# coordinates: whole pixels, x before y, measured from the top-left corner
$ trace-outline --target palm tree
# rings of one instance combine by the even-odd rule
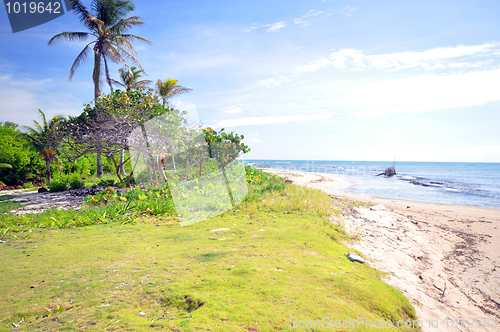
[[[119,69],[120,78],[121,82],[120,81],[112,80],[112,82],[121,86],[125,88],[126,91],[134,90],[143,87],[153,82],[150,80],[139,80],[142,76],[143,70],[139,70],[134,66],[129,69],[125,68]],[[124,160],[125,156],[124,149],[122,149],[120,153],[120,173],[126,176],[126,173],[124,164]]]
[[[69,78],[71,80],[76,70],[93,54],[94,58],[93,82],[94,84],[94,99],[96,102],[100,92],[100,82],[103,63],[104,65],[105,78],[112,91],[112,82],[109,73],[108,62],[118,63],[122,63],[128,68],[126,59],[130,59],[135,63],[144,71],[141,65],[134,56],[136,53],[131,43],[133,41],[139,41],[151,44],[147,39],[126,33],[134,26],[141,26],[145,24],[141,17],[135,16],[124,18],[135,9],[131,0],[92,0],[91,6],[92,13],[82,4],[80,0],[70,0],[74,11],[78,16],[80,21],[90,32],[63,32],[52,37],[48,44],[51,45],[57,42],[64,41],[86,41],[90,35],[94,40],[87,44],[75,60],[71,68]],[[102,166],[100,146],[98,142],[97,151],[97,176],[102,176]]]
[[[34,120],[35,128],[27,126],[22,127],[27,131],[26,136],[33,144],[38,151],[41,157],[44,158],[46,165],[46,171],[48,182],[51,182],[51,175],[50,162],[55,161],[61,165],[61,161],[57,155],[55,149],[55,143],[53,137],[58,126],[64,119],[64,115],[57,115],[47,122],[45,114],[39,109],[42,120],[42,124]]]
[[[192,89],[183,87],[178,85],[177,86],[178,81],[174,79],[170,78],[166,81],[164,81],[158,80],[156,84],[158,91],[163,100],[163,106],[167,105],[168,106],[169,99],[175,96],[180,94],[185,93],[192,91]]]
[[[141,87],[144,87],[153,82],[150,80],[138,80],[142,77],[143,70],[139,70],[134,66],[129,69],[125,68],[119,69],[120,79],[122,81],[110,80],[114,83],[119,85],[123,87],[127,92],[131,90],[135,90]]]

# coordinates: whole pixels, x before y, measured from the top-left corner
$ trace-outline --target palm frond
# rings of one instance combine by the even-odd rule
[[[129,34],[121,34],[119,37],[122,39],[124,39],[130,42],[133,41],[138,41],[143,42],[147,44],[151,44],[153,43],[148,40],[144,39],[144,38]]]
[[[80,65],[86,62],[91,52],[90,45],[96,42],[92,42],[88,44],[87,44],[80,54],[78,55],[73,64],[70,70],[69,80],[71,80],[75,72]]]
[[[110,32],[114,34],[122,34],[135,26],[142,26],[146,24],[140,20],[143,18],[136,16],[133,17],[131,17],[122,19],[110,28]]]
[[[116,63],[123,63],[128,69],[128,65],[126,62],[119,49],[116,48],[112,43],[108,42],[104,45],[102,52],[104,54],[113,62]]]
[[[89,12],[85,6],[78,0],[70,0],[74,11],[78,17],[80,22],[89,29],[89,30],[94,31],[96,27],[95,26],[93,22],[88,20],[88,17],[91,16]]]
[[[127,88],[126,85],[125,85],[119,81],[112,79],[111,78],[112,83],[116,84],[126,89]]]
[[[124,49],[120,47],[118,47],[119,51],[124,54],[124,55],[130,59],[136,64],[137,64],[142,71],[145,72],[145,70],[135,57],[129,53]]]
[[[77,42],[86,40],[88,37],[89,33],[85,32],[62,32],[52,37],[48,43],[48,45],[51,45],[61,41],[75,41]]]
[[[148,85],[154,82],[151,80],[143,80],[135,82],[134,87],[140,87]]]
[[[115,24],[123,17],[134,10],[135,8],[132,1],[126,0],[118,1],[120,0],[98,0],[93,2],[92,7],[94,12],[98,18],[104,22],[106,26],[111,26]]]
[[[113,91],[112,82],[110,75],[107,61],[107,57],[103,57],[105,70],[105,74],[106,80],[109,86],[111,91]]]
[[[158,80],[156,84],[156,86],[158,90],[159,95],[161,96],[163,100],[163,105],[168,104],[168,100],[173,97],[180,94],[185,93],[186,93],[193,90],[192,89],[183,87],[178,85],[177,86],[178,81],[174,79],[170,78],[168,80],[164,81]]]

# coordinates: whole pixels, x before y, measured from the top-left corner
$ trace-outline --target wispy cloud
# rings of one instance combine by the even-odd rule
[[[500,84],[500,68],[495,70],[477,71],[460,74],[438,75],[425,75],[400,79],[392,79],[373,82],[345,89],[342,97],[330,100],[332,106],[340,107],[344,106],[361,116],[368,117],[383,117],[389,114],[413,112],[423,112],[436,110],[484,105],[487,103],[500,100],[500,93],[497,88]]]
[[[327,114],[319,114],[315,115],[303,115],[281,116],[248,117],[244,118],[236,119],[224,120],[220,121],[215,125],[218,127],[234,127],[243,126],[258,125],[275,124],[291,122],[311,121],[320,120],[331,118],[331,115]]]
[[[373,55],[366,55],[363,51],[354,49],[343,49],[331,54],[332,65],[336,68],[342,69],[347,68],[354,70],[381,69],[384,70],[400,70],[410,68],[420,67],[428,70],[446,67],[475,67],[490,63],[482,58],[486,56],[492,56],[497,58],[500,45],[499,41],[478,45],[460,45],[453,47],[441,47],[418,52],[413,51],[401,52]],[[458,63],[452,60],[461,59]]]
[[[276,23],[275,23],[270,26],[267,30],[268,31],[273,31],[273,32],[283,28],[287,26],[287,23],[283,21],[281,21]]]
[[[269,79],[261,80],[258,82],[260,83],[267,87],[270,87],[279,85],[285,82],[289,82],[292,80],[286,77],[277,78],[277,79],[273,78]]]
[[[239,107],[230,107],[226,108],[223,112],[226,114],[239,114],[243,113],[243,110]]]
[[[7,121],[11,121],[23,125],[32,125],[32,121],[37,117],[36,110],[41,108],[49,119],[57,114],[70,115],[76,115],[80,111],[82,101],[77,99],[71,94],[61,92],[54,90],[54,81],[50,79],[35,79],[23,77],[16,78],[11,74],[0,75],[0,86],[3,86],[0,90],[0,122]]]
[[[330,10],[315,10],[313,9],[308,12],[304,15],[293,20],[296,25],[304,27],[310,26],[314,21],[332,15],[332,11]]]
[[[308,72],[314,72],[322,67],[326,67],[331,64],[335,69],[343,69],[356,71],[367,70],[387,70],[394,71],[418,67],[427,70],[450,68],[454,69],[477,68],[486,67],[499,59],[500,51],[500,42],[492,42],[479,45],[472,45],[470,46],[460,45],[453,47],[446,47],[436,48],[418,52],[413,51],[401,52],[373,55],[366,55],[363,51],[350,48],[342,49],[331,54],[329,59],[324,57],[314,61],[306,65],[296,66],[295,73]]]
[[[254,24],[245,30],[245,32],[250,32],[257,29],[262,28],[267,28],[266,30],[270,32],[274,32],[287,26],[287,22],[283,21],[280,21],[273,24],[263,24],[265,25]]]
[[[356,7],[349,6],[345,6],[338,11],[341,15],[346,16],[352,16],[354,11],[358,10],[357,9]]]
[[[326,67],[328,65],[332,63],[331,59],[323,58],[313,62],[308,65],[302,66],[298,66],[295,71],[295,72],[299,73],[304,72],[314,72],[320,68],[322,67]]]

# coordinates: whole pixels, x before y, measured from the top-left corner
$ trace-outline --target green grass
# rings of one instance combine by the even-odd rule
[[[16,202],[6,201],[0,201],[0,214],[3,214],[16,209],[22,206],[22,204]]]
[[[51,228],[20,228],[7,237],[7,243],[0,244],[0,268],[4,277],[0,279],[0,330],[11,331],[14,324],[24,320],[16,331],[47,330],[57,331],[88,330],[141,331],[147,330],[198,331],[264,331],[291,330],[290,319],[295,317],[299,320],[344,319],[363,317],[373,320],[388,319],[394,321],[416,318],[414,309],[402,294],[382,281],[383,274],[367,265],[350,262],[345,256],[352,250],[343,243],[350,238],[336,220],[341,206],[322,192],[292,185],[268,186],[276,180],[268,180],[251,185],[249,198],[233,211],[187,227],[181,227],[174,218],[142,217],[132,224],[116,222],[69,228],[70,222],[82,216],[76,211],[51,211],[37,216],[39,224],[52,219]],[[362,326],[358,329],[342,329],[348,331],[371,331]],[[399,330],[374,328],[372,331]]]

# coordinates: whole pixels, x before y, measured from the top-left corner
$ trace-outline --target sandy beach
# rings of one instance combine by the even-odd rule
[[[269,169],[263,169],[267,172],[276,174],[294,183],[324,190],[328,194],[336,198],[362,201],[370,203],[370,207],[353,207],[343,213],[342,220],[350,233],[359,236],[359,240],[351,245],[364,255],[370,265],[389,274],[386,281],[407,296],[423,323],[422,331],[500,331],[500,209],[496,209],[373,198],[357,197],[341,194],[335,189],[346,185],[345,180],[340,177],[327,175]]]

